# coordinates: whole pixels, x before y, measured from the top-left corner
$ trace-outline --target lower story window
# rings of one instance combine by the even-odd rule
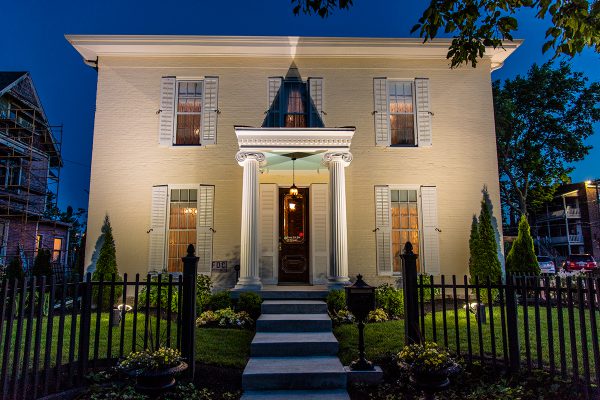
[[[418,198],[416,190],[391,190],[392,239],[393,263],[393,274],[400,274],[402,271],[401,260],[399,256],[402,252],[406,242],[410,241],[413,246],[413,250],[415,254],[419,253],[420,238],[419,231],[419,221]],[[419,258],[417,258],[417,271],[420,271],[420,267]]]
[[[62,245],[63,239],[61,238],[54,238],[53,244],[52,257],[52,261],[55,262],[61,262],[62,249]]]
[[[168,228],[168,262],[167,264],[168,272],[182,272],[183,266],[181,258],[187,255],[187,246],[191,243],[196,244],[197,224],[197,189],[171,189],[170,194]]]

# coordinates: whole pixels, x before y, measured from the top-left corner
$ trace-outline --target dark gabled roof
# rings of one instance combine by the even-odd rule
[[[0,92],[1,92],[23,76],[27,74],[27,72],[23,71],[0,71]]]

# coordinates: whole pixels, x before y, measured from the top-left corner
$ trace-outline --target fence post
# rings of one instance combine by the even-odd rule
[[[421,342],[421,334],[419,330],[418,303],[417,271],[416,266],[417,255],[413,253],[413,247],[410,242],[406,242],[402,255],[400,255],[403,261],[403,281],[404,297],[405,319],[405,344],[407,345]]]
[[[197,269],[199,258],[195,256],[195,251],[194,247],[191,243],[187,249],[187,256],[182,258],[183,264],[183,280],[181,320],[182,321],[181,332],[181,351],[182,355],[188,362],[188,369],[187,374],[193,381],[195,372],[195,336],[196,304],[196,289]]]
[[[92,292],[91,273],[87,273],[86,279],[80,287],[81,289],[80,312],[79,349],[78,353],[79,359],[79,366],[78,381],[82,382],[86,373],[89,356],[89,352],[91,324],[91,312]],[[52,316],[52,304],[50,307],[49,316]]]
[[[515,277],[512,275],[508,275],[506,281],[506,323],[509,358],[509,368],[511,372],[515,373],[519,371],[520,367],[520,351],[518,325],[518,312],[515,285]]]

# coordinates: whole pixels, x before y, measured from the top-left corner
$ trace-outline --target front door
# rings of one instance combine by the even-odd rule
[[[308,188],[298,188],[298,196],[291,196],[288,189],[279,188],[279,271],[278,275],[280,284],[309,284],[309,234],[308,223],[309,207],[308,196],[309,192]]]

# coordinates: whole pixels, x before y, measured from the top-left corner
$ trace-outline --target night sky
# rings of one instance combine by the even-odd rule
[[[87,194],[92,143],[97,75],[95,71],[83,63],[79,55],[64,38],[64,34],[147,34],[236,35],[331,36],[382,37],[407,37],[428,1],[354,0],[355,6],[349,11],[339,11],[327,19],[293,15],[289,0],[208,1],[204,0],[172,1],[145,0],[62,1],[22,0],[2,3],[2,33],[0,37],[0,70],[29,70],[51,124],[64,124],[63,151],[65,166],[62,171],[59,199],[59,207],[64,208],[68,205],[87,208]],[[521,30],[514,37],[525,39],[525,43],[508,60],[503,68],[493,73],[493,79],[502,79],[525,73],[533,62],[542,63],[550,57],[540,52],[548,22],[533,19],[530,12],[518,15]],[[574,181],[600,177],[600,124],[596,124],[596,134],[588,142],[595,147],[583,162],[578,163],[572,177]],[[591,51],[587,51],[573,60],[574,70],[584,71],[591,80],[600,81],[600,57]]]

